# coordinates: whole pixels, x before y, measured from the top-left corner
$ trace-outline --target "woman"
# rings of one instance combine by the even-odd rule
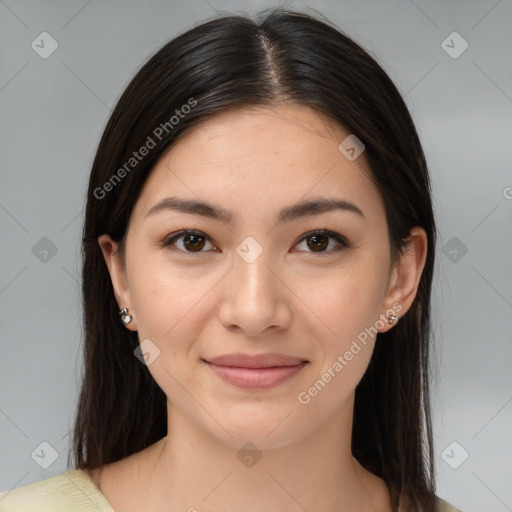
[[[276,9],[255,21],[243,16],[224,17],[203,24],[170,41],[141,68],[118,102],[101,139],[90,177],[83,237],[83,285],[85,336],[85,370],[74,432],[74,470],[3,494],[0,510],[28,510],[31,502],[46,510],[171,511],[274,511],[357,512],[456,511],[435,495],[429,393],[430,298],[436,234],[427,166],[414,124],[396,87],[372,56],[330,24],[299,13]]]

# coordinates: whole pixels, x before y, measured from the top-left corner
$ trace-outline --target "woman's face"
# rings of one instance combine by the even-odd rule
[[[108,235],[99,238],[110,271],[120,307],[128,307],[133,320],[126,328],[137,331],[152,376],[167,396],[171,413],[228,444],[239,447],[249,441],[260,447],[278,447],[299,440],[350,417],[354,390],[370,360],[377,330],[388,330],[385,313],[405,311],[414,297],[400,295],[391,262],[384,204],[376,187],[365,173],[364,153],[352,162],[337,147],[351,133],[332,124],[306,107],[280,107],[221,112],[185,135],[155,166],[131,215],[126,242],[126,270],[122,269],[112,252]],[[238,355],[218,361],[218,365],[210,364],[216,357]],[[186,229],[194,232],[175,235]],[[246,358],[261,354],[262,359]]]

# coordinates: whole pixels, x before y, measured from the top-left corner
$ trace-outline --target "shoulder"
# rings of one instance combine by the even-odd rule
[[[451,505],[447,502],[444,500],[440,498],[438,498],[440,512],[463,512]]]
[[[72,510],[76,512],[115,512],[107,500],[85,471],[74,469],[57,476],[41,480],[37,482],[0,493],[0,512],[68,512]]]

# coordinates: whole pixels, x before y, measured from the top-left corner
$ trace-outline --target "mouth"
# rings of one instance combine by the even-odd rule
[[[212,370],[215,374],[223,380],[235,386],[245,389],[260,390],[272,388],[290,379],[303,369],[307,365],[309,361],[300,358],[274,353],[269,353],[265,354],[254,355],[240,354],[229,354],[203,360]]]

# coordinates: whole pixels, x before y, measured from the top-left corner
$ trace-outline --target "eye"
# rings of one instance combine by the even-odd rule
[[[183,252],[194,253],[207,252],[202,249],[208,244],[210,244],[211,248],[210,250],[217,251],[217,247],[212,244],[207,235],[199,231],[187,230],[182,230],[171,235],[161,244],[164,246],[174,246],[173,250],[179,250]]]
[[[315,230],[304,235],[299,242],[299,244],[304,242],[308,248],[313,250],[305,252],[308,252],[323,254],[330,253],[341,250],[341,249],[350,247],[349,243],[347,242],[345,238],[338,234],[327,230]],[[329,239],[333,239],[336,243],[328,250],[330,243]]]
[[[191,230],[183,230],[172,234],[163,241],[162,245],[167,247],[172,245],[172,250],[177,250],[187,253],[198,253],[210,251],[218,251],[218,248],[212,243],[207,235],[199,231]],[[298,244],[305,243],[307,248],[306,252],[310,252],[318,254],[328,254],[345,248],[349,248],[350,246],[346,239],[337,233],[325,230],[315,230],[304,235],[300,240]],[[206,247],[209,243],[210,248]]]

